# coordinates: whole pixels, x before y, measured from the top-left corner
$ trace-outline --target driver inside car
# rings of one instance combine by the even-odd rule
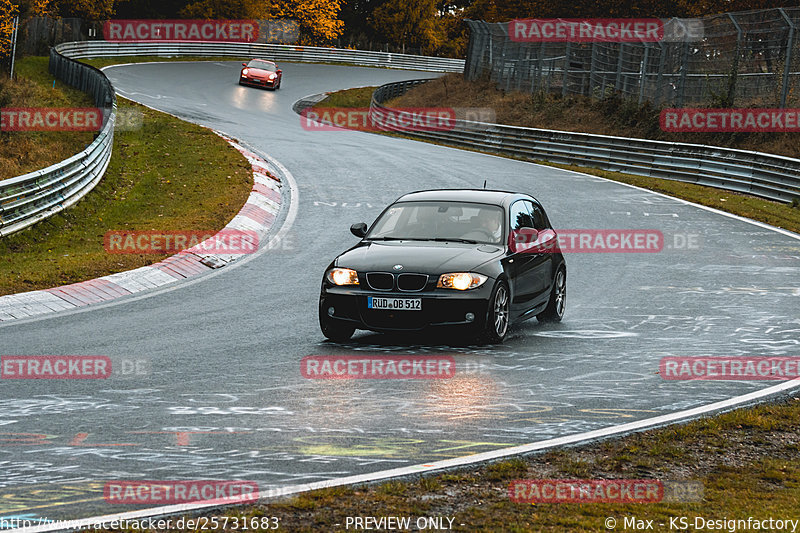
[[[481,209],[476,217],[478,220],[478,226],[477,231],[484,233],[490,237],[492,242],[500,242],[502,237],[502,226],[501,221],[502,213],[493,209]]]

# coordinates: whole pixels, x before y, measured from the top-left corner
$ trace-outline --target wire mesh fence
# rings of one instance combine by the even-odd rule
[[[43,16],[45,17],[31,17],[23,22],[19,37],[18,50],[19,55],[47,55],[50,47],[63,42],[82,41],[102,38],[102,23],[89,21],[79,18],[54,18]]]
[[[104,40],[104,25],[106,21],[91,21],[79,18],[53,18],[45,16],[43,17],[32,17],[23,21],[18,41],[18,55],[47,55],[50,47],[67,42],[98,40]],[[299,23],[292,19],[256,20],[259,27],[259,35],[256,42],[263,43],[275,43],[288,44],[298,42],[300,34]]]
[[[684,107],[692,105],[722,107],[740,106],[791,107],[800,103],[800,7],[793,7],[714,15],[693,21],[702,25],[701,37],[676,41],[636,42],[520,42],[509,37],[509,24],[469,20],[470,36],[465,71],[467,79],[474,80],[487,76],[503,90],[559,92],[564,95],[576,94],[597,98],[617,94],[662,106]],[[682,23],[679,18],[664,21],[665,27]]]

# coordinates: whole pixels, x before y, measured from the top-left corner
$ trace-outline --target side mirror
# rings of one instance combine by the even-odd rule
[[[357,237],[362,238],[366,235],[368,227],[366,223],[361,222],[351,225],[350,229],[351,233]]]
[[[242,66],[247,66],[247,63],[242,63]]]
[[[536,229],[530,228],[520,228],[522,229],[512,231],[509,236],[509,249],[512,253],[525,252],[532,248],[538,237],[539,233]]]

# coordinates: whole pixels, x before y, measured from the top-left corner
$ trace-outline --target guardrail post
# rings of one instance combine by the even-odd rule
[[[624,43],[620,42],[619,44],[618,53],[617,70],[615,84],[615,90],[619,92],[621,89],[622,71],[623,63]]]
[[[731,13],[726,13],[736,28],[737,34],[737,39],[735,51],[735,55],[733,59],[728,85],[727,100],[727,106],[733,107],[735,98],[736,82],[737,84],[739,59],[741,52],[742,31],[740,26],[734,17]]]
[[[505,83],[505,90],[509,92],[513,76],[512,72],[507,72],[508,56],[509,55],[510,41],[508,33],[508,26],[504,24],[499,26],[504,35],[503,44],[501,49],[502,63],[502,76]]]
[[[650,44],[645,42],[644,47],[642,65],[639,83],[640,83],[638,101],[638,105],[641,106],[643,102],[646,82],[647,70],[647,66],[649,58]]]
[[[688,70],[689,43],[687,39],[683,44],[681,56],[680,79],[679,83],[677,103],[678,107],[684,107],[686,88],[686,82]]]
[[[778,10],[789,26],[785,56],[784,61],[784,68],[780,104],[780,108],[785,108],[789,89],[789,85],[792,55],[794,34],[796,28],[792,20],[788,17],[783,8],[778,8]]]
[[[592,40],[590,69],[589,73],[588,96],[594,99],[593,80],[595,76],[596,54],[596,42]]]
[[[543,71],[544,67],[545,47],[546,43],[543,40],[539,48],[538,67],[536,73],[537,78],[535,84],[537,90],[543,90]],[[534,84],[532,82],[531,86],[533,91]]]
[[[572,42],[567,40],[566,46],[564,63],[564,67],[562,70],[562,96],[565,96],[567,93],[567,79],[569,75],[570,64],[571,60],[571,54]]]

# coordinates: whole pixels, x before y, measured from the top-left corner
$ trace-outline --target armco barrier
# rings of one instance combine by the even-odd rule
[[[785,202],[800,198],[800,160],[771,154],[710,146],[528,128],[458,120],[451,131],[409,131],[386,124],[383,129],[449,144],[537,160],[592,167],[605,170],[686,182],[720,188]],[[372,95],[371,114],[387,109],[383,103],[428,80],[410,80],[380,86]]]
[[[39,171],[0,181],[0,237],[16,232],[65,209],[75,203],[92,189],[99,181],[104,173],[110,159],[113,141],[114,124],[116,119],[116,99],[110,82],[101,71],[65,57],[55,50],[51,50],[49,66],[51,74],[69,85],[88,93],[94,98],[95,105],[104,110],[103,126],[92,143],[84,150],[68,159]]]
[[[385,52],[257,43],[206,42],[122,42],[89,41],[64,43],[56,47],[59,52],[72,58],[140,56],[175,57],[187,56],[264,58],[276,61],[307,62],[343,62],[357,65],[440,72],[462,72],[464,68],[464,59],[459,59],[399,54]]]
[[[357,65],[440,72],[461,72],[464,67],[464,60],[369,51],[254,43],[158,42],[133,42],[117,43],[101,41],[63,43],[50,50],[50,72],[65,83],[93,95],[97,107],[105,109],[103,127],[93,143],[80,153],[66,160],[39,171],[0,181],[0,237],[21,230],[74,204],[99,182],[108,164],[112,151],[114,125],[116,118],[116,100],[111,83],[101,71],[73,60],[91,57],[146,56],[170,57],[181,56],[259,57],[280,61],[311,62],[343,62]]]

